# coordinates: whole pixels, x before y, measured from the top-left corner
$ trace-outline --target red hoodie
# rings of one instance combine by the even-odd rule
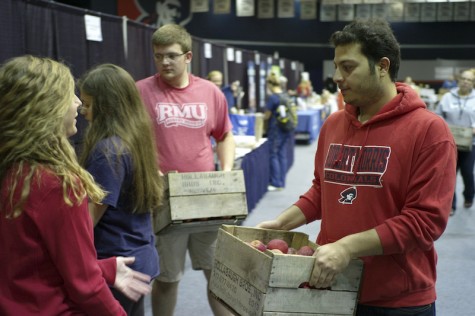
[[[360,304],[391,307],[416,306],[435,302],[436,263],[437,259],[434,243],[444,231],[449,217],[456,179],[456,147],[451,133],[443,119],[426,109],[425,104],[410,87],[404,84],[396,84],[398,94],[365,124],[360,123],[357,118],[357,108],[347,104],[344,111],[339,111],[327,118],[320,132],[316,156],[313,186],[294,204],[302,210],[308,222],[321,219],[321,230],[317,238],[318,245],[334,242],[345,236],[375,228],[381,241],[384,255],[363,257],[365,267],[360,297]]]

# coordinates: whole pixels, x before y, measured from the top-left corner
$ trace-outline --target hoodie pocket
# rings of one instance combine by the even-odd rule
[[[376,256],[363,258],[365,264],[361,295],[361,303],[363,304],[374,301],[386,300],[393,297],[397,297],[409,291],[409,284],[408,275],[400,262],[402,258],[399,256],[387,255],[385,256]]]

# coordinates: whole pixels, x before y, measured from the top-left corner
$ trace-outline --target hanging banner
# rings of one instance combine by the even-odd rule
[[[453,3],[453,20],[456,21],[469,21],[470,19],[470,3],[468,2],[457,2]],[[473,3],[472,6],[475,6],[475,3]]]
[[[404,7],[404,3],[400,2],[396,2],[388,4],[388,8],[386,12],[388,21],[393,22],[399,22],[403,21]]]
[[[243,63],[242,62],[242,51],[240,50],[235,50],[235,62],[239,64]]]
[[[254,59],[255,65],[259,65],[260,63],[260,55],[257,51],[254,56]]]
[[[442,22],[451,22],[453,19],[453,7],[452,3],[448,2],[444,3],[437,3],[437,21]]]
[[[332,22],[336,21],[336,10],[337,6],[332,4],[323,4],[321,5],[320,16],[320,20],[323,22]]]
[[[268,56],[267,59],[267,64],[271,66],[273,65],[273,57],[272,56]]]
[[[278,18],[291,18],[295,17],[295,15],[294,0],[278,0]]]
[[[261,111],[266,108],[265,107],[265,102],[267,97],[266,84],[267,68],[266,70],[267,64],[263,61],[261,61],[259,69],[259,109],[257,109]]]
[[[380,4],[372,4],[371,6],[372,10],[371,11],[372,17],[377,17],[381,18],[386,19],[386,13],[387,5],[383,3],[378,3]]]
[[[282,71],[285,70],[285,59],[280,59],[279,62],[279,66],[281,70],[282,68]]]
[[[234,48],[232,47],[227,47],[226,50],[226,58],[228,62],[232,62],[236,59],[233,58],[235,58],[234,53]]]
[[[421,3],[421,16],[420,21],[423,22],[435,22],[437,17],[437,3]]]
[[[247,95],[248,95],[249,110],[252,112],[256,112],[256,73],[254,61],[250,60],[247,65],[248,87]]]
[[[300,19],[303,20],[307,20],[316,19],[317,9],[317,4],[316,0],[301,0],[300,3]]]
[[[258,0],[258,18],[263,19],[270,18],[274,18],[274,1],[272,0]]]
[[[200,12],[208,12],[209,10],[209,1],[207,0],[191,0],[191,9],[190,7],[191,12],[195,13]]]
[[[207,59],[211,59],[212,57],[212,44],[210,43],[204,43],[204,57]]]
[[[191,11],[191,1],[180,1],[176,0],[162,1],[134,0],[117,0],[117,15],[122,16],[127,16],[128,18],[138,22],[159,27],[163,25],[172,23],[184,26],[188,24],[193,19],[193,14]]]
[[[405,3],[404,8],[404,21],[407,22],[419,22],[420,20],[420,3]]]
[[[231,12],[231,0],[214,0],[214,4],[213,9],[214,14],[230,14]]]
[[[354,5],[352,4],[341,4],[339,5],[338,6],[338,21],[352,21],[354,18]]]
[[[369,4],[357,4],[356,7],[356,18],[363,19],[367,19],[371,18],[371,5]]]
[[[236,0],[236,15],[239,17],[250,17],[255,15],[255,11],[254,0]]]
[[[101,18],[97,16],[87,15],[87,13],[84,17],[86,34],[86,39],[90,41],[95,41],[102,42],[103,40],[101,24]]]

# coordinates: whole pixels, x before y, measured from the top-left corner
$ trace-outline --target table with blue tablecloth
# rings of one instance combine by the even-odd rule
[[[251,141],[250,136],[236,136],[237,150],[237,167],[243,169],[244,178],[246,189],[246,196],[249,214],[253,210],[259,201],[265,194],[269,185],[270,169],[269,165],[270,157],[270,150],[269,145],[266,139],[262,139],[252,148],[239,148],[239,144],[246,138]],[[292,136],[287,143],[288,163],[288,170],[292,166],[294,159],[294,139]]]
[[[297,112],[298,116],[298,124],[295,131],[295,140],[299,141],[300,140],[306,141],[311,143],[317,139],[321,127],[323,122],[322,115],[322,109],[309,109],[305,110],[300,110]]]
[[[233,126],[233,130],[232,130],[234,135],[254,135],[255,133],[255,119],[256,119],[254,115],[244,114],[229,114],[230,119]]]

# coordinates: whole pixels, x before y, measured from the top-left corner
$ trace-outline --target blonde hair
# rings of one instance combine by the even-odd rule
[[[8,200],[0,199],[0,205],[3,210],[9,204],[11,211],[6,214],[8,218],[20,216],[30,192],[32,179],[37,178],[39,182],[41,170],[49,170],[61,180],[63,189],[63,197],[66,204],[71,206],[75,203],[80,204],[87,195],[94,201],[99,201],[104,197],[104,193],[94,182],[92,176],[80,167],[73,148],[68,140],[64,124],[64,118],[74,99],[74,81],[68,67],[51,59],[26,55],[8,60],[0,69],[0,176],[1,190],[7,190]],[[14,200],[14,192],[22,192],[18,201]],[[7,175],[12,177],[11,181],[7,181]],[[73,200],[70,199],[70,191],[73,195]]]
[[[162,193],[162,182],[158,169],[156,148],[151,119],[142,101],[134,80],[127,71],[120,67],[112,64],[104,64],[91,69],[79,80],[78,85],[81,91],[92,98],[92,121],[86,132],[83,148],[80,159],[81,164],[85,166],[93,150],[99,141],[107,138],[118,137],[120,141],[114,141],[115,153],[118,157],[124,154],[130,155],[133,167],[133,180],[132,193],[135,203],[133,212],[142,213],[149,212],[155,209],[161,204]],[[112,165],[111,152],[104,152],[108,160]]]
[[[213,70],[209,72],[207,76],[207,79],[210,80],[214,77],[219,75],[219,76],[223,77],[223,75],[221,71],[217,70]]]
[[[275,72],[271,72],[268,76],[266,80],[268,84],[268,85],[273,86],[280,86],[280,78]]]

